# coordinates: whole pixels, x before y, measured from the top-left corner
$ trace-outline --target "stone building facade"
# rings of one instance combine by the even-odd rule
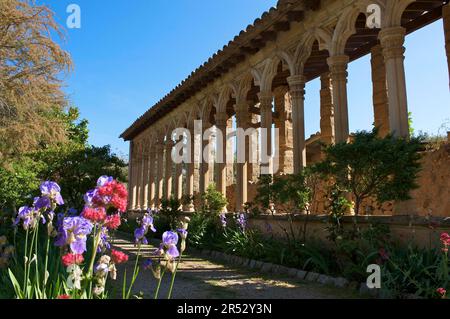
[[[255,194],[255,182],[260,170],[258,163],[252,163],[249,158],[262,147],[271,150],[273,142],[278,145],[274,153],[279,161],[279,169],[271,173],[296,173],[308,164],[321,159],[319,141],[328,144],[346,141],[350,138],[347,93],[348,63],[370,53],[372,79],[374,122],[383,136],[389,133],[402,137],[409,136],[408,113],[404,62],[405,50],[404,45],[405,35],[442,18],[448,59],[450,59],[450,6],[447,1],[425,0],[280,0],[276,7],[266,12],[226,45],[123,132],[121,137],[130,142],[129,191],[129,210],[141,210],[159,206],[162,199],[173,195],[178,198],[203,192],[214,181],[218,190],[229,197],[229,210],[240,210]],[[257,150],[248,151],[243,162],[234,161],[234,147],[231,138],[225,134],[213,136],[215,128],[223,132],[234,127],[266,129],[268,138],[257,144]],[[305,83],[320,77],[320,132],[307,139],[305,133],[304,102],[306,97]],[[171,155],[177,151],[176,144],[186,136],[173,133],[175,128],[184,128],[199,142],[187,144],[181,152],[189,153],[187,163],[174,163]],[[194,126],[197,120],[202,120],[201,132],[212,131],[210,138],[201,138]],[[207,145],[216,147],[209,150],[209,159],[197,161]],[[219,148],[230,161],[218,161],[213,159]],[[393,213],[392,203],[387,203],[384,208],[376,208],[381,212]],[[183,207],[185,211],[195,211],[195,203],[188,203]],[[367,22],[377,22],[377,13],[381,24],[374,27]],[[274,128],[278,129],[277,137],[273,137]]]

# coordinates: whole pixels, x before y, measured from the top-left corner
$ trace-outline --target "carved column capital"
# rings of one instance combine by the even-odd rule
[[[296,100],[302,98],[304,98],[305,92],[305,87],[306,79],[307,78],[302,75],[295,75],[287,78],[288,83],[291,97],[291,99]]]
[[[272,107],[273,96],[272,92],[268,91],[265,91],[257,93],[260,104],[261,111],[264,108]]]
[[[219,113],[215,115],[216,125],[218,127],[222,127],[220,128],[226,127],[228,119],[228,116],[224,113]]]
[[[332,56],[326,59],[331,73],[332,78],[340,80],[346,80],[348,75],[347,68],[349,61],[349,56],[345,55],[339,55],[335,56]]]
[[[404,46],[405,37],[406,33],[406,29],[402,27],[391,27],[382,29],[379,33],[379,38],[381,45],[383,49],[383,54],[385,59],[403,58],[405,50]]]

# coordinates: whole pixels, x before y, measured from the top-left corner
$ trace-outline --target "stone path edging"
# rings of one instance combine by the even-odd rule
[[[375,297],[378,295],[377,290],[368,288],[366,283],[362,283],[358,286],[358,282],[349,282],[346,278],[340,277],[334,277],[309,271],[264,262],[216,251],[204,249],[200,249],[193,247],[188,247],[187,251],[191,253],[198,254],[202,256],[211,257],[214,259],[226,262],[233,265],[247,267],[253,270],[258,270],[267,274],[271,273],[287,275],[288,277],[295,278],[312,282],[316,282],[323,285],[329,285],[334,286],[337,288],[347,288],[357,290],[359,290],[360,295],[368,295]],[[153,238],[148,241],[157,245],[158,245],[160,241]],[[119,231],[117,232],[128,237],[133,235],[123,232]]]
[[[334,286],[337,288],[346,288],[356,290],[361,296],[380,297],[380,289],[369,289],[366,283],[351,282],[345,278],[341,277],[334,277],[317,273],[270,263],[259,261],[221,252],[204,249],[200,249],[193,247],[189,247],[188,251],[199,254],[203,256],[210,257],[217,260],[224,261],[233,265],[247,267],[254,270],[258,270],[264,273],[271,273],[287,275],[288,277],[295,278],[312,282],[316,282],[323,285],[329,285]],[[411,299],[422,299],[421,297],[411,294],[404,294],[402,298]]]

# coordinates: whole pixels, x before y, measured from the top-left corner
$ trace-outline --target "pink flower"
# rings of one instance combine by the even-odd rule
[[[59,299],[71,299],[70,295],[64,294],[60,295],[56,298]]]
[[[121,219],[119,214],[115,214],[115,215],[106,216],[105,225],[108,229],[115,230],[121,225]]]
[[[91,222],[96,223],[105,221],[106,217],[106,212],[104,208],[102,207],[95,208],[85,207],[81,215],[83,217],[86,219],[90,220]]]
[[[445,289],[441,287],[442,288],[439,288],[435,291],[443,298],[445,298],[446,292],[446,290]]]
[[[440,239],[444,246],[450,246],[450,235],[447,233],[442,233],[440,237]]]
[[[75,254],[69,253],[61,257],[62,262],[65,267],[76,264],[78,265],[82,263],[83,263],[84,259],[83,255],[79,254]]]
[[[127,201],[128,193],[124,185],[120,183],[115,180],[109,182],[98,188],[98,192],[100,196],[110,198],[109,203],[113,206],[118,209],[119,212],[125,212],[127,207]]]
[[[111,258],[114,264],[120,264],[128,261],[128,255],[120,251],[115,250],[111,250]]]

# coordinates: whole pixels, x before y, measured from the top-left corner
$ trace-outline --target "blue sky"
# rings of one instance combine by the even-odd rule
[[[47,4],[55,13],[59,23],[64,25],[67,17],[66,8],[70,3],[77,3],[81,8],[82,29],[67,29],[66,40],[62,45],[71,54],[75,66],[74,71],[66,80],[66,91],[72,103],[80,108],[82,117],[90,121],[90,143],[97,145],[110,144],[114,152],[124,156],[128,156],[128,144],[119,139],[120,133],[196,68],[266,10],[276,4],[277,0],[178,0],[174,1],[160,0],[70,0],[40,0],[39,3]],[[407,52],[405,61],[408,90],[409,109],[413,114],[413,125],[416,131],[420,130],[435,134],[445,121],[450,129],[450,100],[447,65],[445,54],[442,20],[408,36],[406,43]],[[351,131],[370,128],[373,121],[370,60],[367,56],[350,64],[348,85],[350,124]],[[307,136],[319,131],[319,80],[307,84],[305,111]]]

